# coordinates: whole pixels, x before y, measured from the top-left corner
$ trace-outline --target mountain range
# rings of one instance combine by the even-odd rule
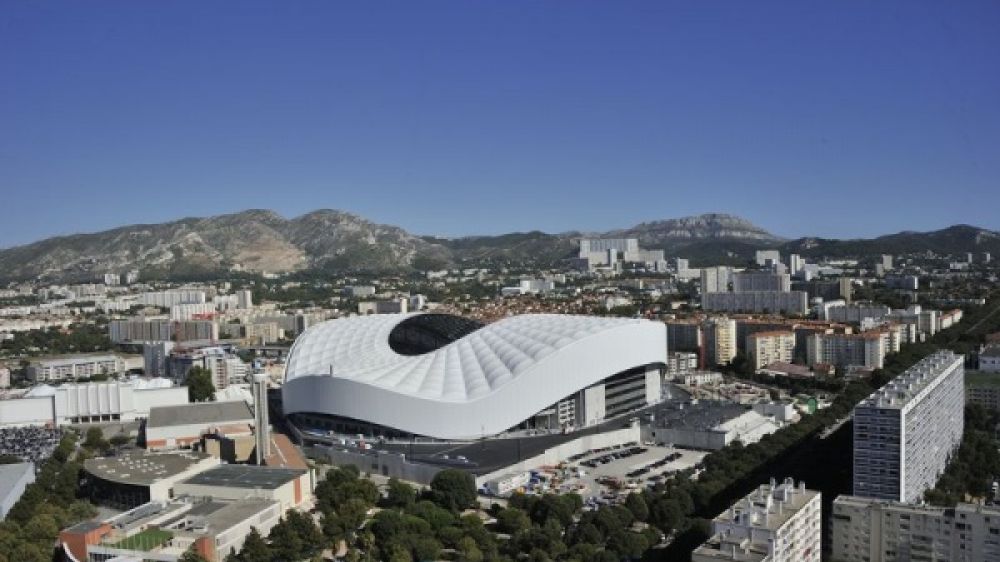
[[[57,281],[90,280],[103,273],[140,269],[145,278],[180,278],[212,274],[237,268],[253,272],[319,271],[333,273],[366,272],[396,272],[435,269],[459,265],[503,264],[545,267],[575,256],[579,237],[636,237],[643,248],[664,249],[668,256],[688,257],[694,267],[703,263],[744,263],[756,249],[773,248],[806,256],[852,257],[885,253],[900,254],[930,250],[936,253],[991,252],[1000,256],[1000,233],[963,224],[932,232],[904,232],[872,239],[836,240],[815,238],[783,239],[739,217],[717,213],[642,223],[629,228],[597,233],[572,232],[552,234],[537,231],[490,236],[447,238],[414,235],[399,227],[374,223],[351,213],[324,209],[287,219],[270,210],[253,210],[204,218],[186,218],[166,223],[130,225],[96,233],[60,236],[0,251],[0,281],[43,279]]]

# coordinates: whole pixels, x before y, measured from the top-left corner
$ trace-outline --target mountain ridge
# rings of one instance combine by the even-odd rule
[[[465,264],[484,263],[545,267],[575,256],[580,236],[636,237],[642,246],[708,263],[745,260],[755,249],[770,248],[812,256],[838,257],[853,253],[902,253],[922,248],[937,252],[955,250],[1000,252],[1000,233],[966,224],[929,232],[906,231],[870,239],[841,240],[806,237],[791,240],[779,237],[741,217],[721,212],[643,222],[631,227],[596,233],[574,231],[551,234],[538,230],[492,235],[477,235],[449,238],[413,234],[398,226],[375,223],[356,214],[336,209],[318,209],[288,219],[270,209],[252,209],[207,217],[185,217],[161,223],[125,225],[98,232],[62,235],[0,250],[0,281],[32,279],[71,280],[91,279],[104,272],[140,269],[154,279],[238,269],[279,273],[312,270],[332,272],[392,272],[433,269]]]

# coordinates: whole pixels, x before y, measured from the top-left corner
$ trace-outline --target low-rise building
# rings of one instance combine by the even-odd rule
[[[101,560],[154,560],[158,562],[177,562],[191,547],[208,562],[221,562],[232,553],[239,553],[252,527],[265,537],[280,521],[283,511],[279,503],[273,500],[251,497],[229,500],[206,498],[185,497],[171,500],[146,503],[109,519],[86,521],[63,530],[58,537],[61,550],[81,562]]]
[[[1000,507],[959,503],[955,508],[948,508],[852,496],[839,496],[833,502],[831,528],[832,559],[838,562],[883,562],[933,560],[960,562],[1000,562]]]
[[[797,484],[790,478],[777,485],[773,479],[769,484],[762,485],[712,520],[712,537],[693,551],[691,562],[716,562],[727,561],[750,562],[802,562],[819,561],[821,556],[821,492],[806,489],[804,482]]]
[[[83,468],[84,476],[81,488],[94,503],[121,509],[129,509],[153,501],[167,501],[174,496],[174,486],[179,482],[218,465],[220,460],[204,453],[189,451],[182,452],[154,453],[138,452],[128,453],[115,457],[101,457],[85,460]]]
[[[182,447],[188,447],[200,441],[205,433],[214,433],[216,428],[236,425],[253,426],[254,420],[253,413],[245,401],[240,400],[228,402],[205,402],[173,406],[152,408],[148,419],[142,429],[145,445],[148,450],[166,450]]]
[[[988,346],[979,353],[979,370],[981,371],[995,373],[1000,373],[1000,346]]]
[[[39,358],[31,360],[26,370],[28,379],[37,383],[56,382],[86,378],[102,375],[108,376],[120,374],[126,371],[126,361],[116,353],[95,353],[72,354]]]
[[[207,496],[219,499],[235,500],[249,496],[271,500],[279,502],[283,511],[298,507],[312,495],[312,473],[307,469],[283,468],[249,465],[231,464],[221,464],[197,474],[175,484],[174,495]]]

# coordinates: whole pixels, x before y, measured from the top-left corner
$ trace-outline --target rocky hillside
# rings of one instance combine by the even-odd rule
[[[886,253],[897,254],[929,250],[941,254],[991,251],[1000,257],[1000,234],[966,225],[928,233],[907,232],[866,240],[829,240],[810,238],[786,241],[737,216],[713,214],[643,223],[629,228],[600,233],[575,233],[549,234],[538,231],[491,236],[478,236],[449,239],[413,235],[396,226],[377,224],[352,214],[335,210],[318,210],[289,220],[269,210],[251,210],[238,213],[205,218],[188,218],[161,224],[126,226],[102,232],[58,237],[0,251],[0,280],[43,279],[60,280],[92,280],[102,273],[141,269],[147,277],[163,278],[208,275],[238,267],[253,272],[286,272],[312,269],[331,273],[408,271],[487,263],[545,267],[575,256],[580,236],[637,237],[643,247],[663,249],[670,255],[688,257],[694,266],[706,263],[744,263],[757,248],[772,248],[814,256],[859,256]]]

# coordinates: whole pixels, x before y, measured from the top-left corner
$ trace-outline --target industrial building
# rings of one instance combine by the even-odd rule
[[[834,500],[831,522],[832,559],[838,562],[884,562],[930,560],[958,562],[1000,562],[1000,507],[961,503],[949,508],[851,496],[839,496]]]
[[[508,317],[487,325],[457,315],[424,314],[356,316],[329,321],[310,328],[296,340],[288,359],[283,395],[284,412],[298,425],[343,433],[401,437],[414,435],[442,439],[476,439],[520,428],[542,428],[560,432],[586,427],[659,401],[662,373],[666,364],[666,331],[663,323],[634,319],[538,314]]]
[[[728,402],[700,401],[696,403],[681,403],[669,408],[658,408],[649,429],[649,440],[662,444],[698,450],[719,450],[738,440],[745,445],[755,443],[763,437],[780,429],[784,424],[775,417],[743,405]]]
[[[33,388],[20,398],[12,398],[0,401],[0,427],[41,425],[46,426],[60,426],[70,424],[117,421],[128,422],[147,417],[152,408],[188,404],[188,388],[173,386],[171,382],[163,379],[134,379],[126,382],[113,381],[78,384],[64,384],[57,387],[42,385]]]
[[[774,481],[760,486],[717,517],[712,520],[712,537],[693,551],[691,562],[808,562],[821,560],[821,493],[806,488],[804,481],[797,484],[789,477],[779,485]]]
[[[251,427],[254,423],[254,415],[248,404],[242,400],[226,402],[204,402],[172,406],[156,407],[151,409],[149,416],[142,428],[142,435],[146,448],[150,450],[167,450],[180,447],[188,447],[200,441],[204,434],[214,433],[216,429],[231,426]]]
[[[279,502],[283,511],[300,506],[311,495],[313,488],[311,471],[304,469],[281,468],[234,464],[221,464],[177,482],[172,489],[175,496],[187,495],[196,497],[209,496],[214,498],[234,500],[250,496]]]
[[[909,502],[921,500],[925,490],[934,486],[953,452],[958,448],[963,435],[965,401],[963,356],[947,351],[939,351],[925,358],[855,406],[853,417],[854,444],[853,493],[858,496]]]

